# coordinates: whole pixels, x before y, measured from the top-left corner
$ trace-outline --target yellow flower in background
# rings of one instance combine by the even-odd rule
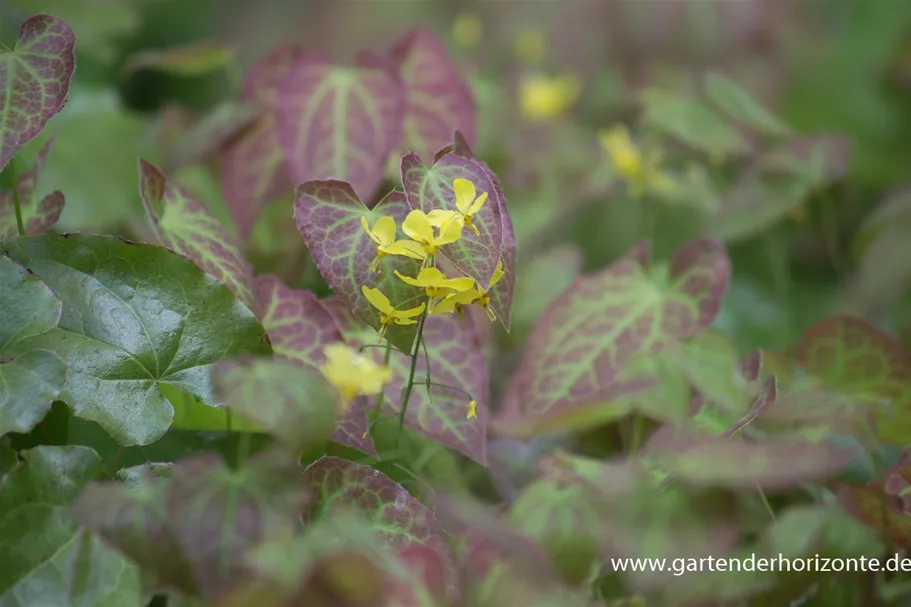
[[[539,121],[547,121],[561,116],[568,112],[578,99],[581,92],[581,84],[575,76],[569,75],[564,75],[552,77],[540,74],[535,74],[522,81],[519,92],[521,113],[528,119]]]
[[[416,307],[404,310],[398,310],[393,307],[389,299],[379,289],[373,288],[368,288],[365,284],[362,288],[362,292],[370,304],[379,311],[381,319],[381,328],[378,334],[378,343],[382,340],[388,327],[394,324],[403,325],[410,325],[418,323],[414,318],[420,315],[424,310],[426,304],[422,303]]]
[[[462,14],[457,17],[453,25],[452,35],[454,40],[462,46],[471,47],[477,45],[481,38],[482,34],[482,24],[479,18],[472,14]]]
[[[546,41],[544,33],[541,29],[534,27],[524,27],[516,37],[514,43],[514,49],[516,57],[522,62],[529,64],[538,63],[543,59],[546,51]]]
[[[477,418],[477,413],[478,403],[474,400],[470,400],[468,404],[467,409],[466,419],[473,419]]]
[[[632,193],[636,197],[641,196],[647,188],[664,193],[668,193],[673,190],[675,185],[673,179],[660,169],[661,157],[659,150],[642,151],[632,140],[628,129],[621,124],[601,132],[599,136],[600,144],[610,157],[616,174],[629,185]]]
[[[399,255],[421,260],[426,258],[422,248],[418,243],[405,240],[395,242],[396,228],[394,218],[385,216],[379,218],[375,223],[372,230],[369,226],[365,216],[361,216],[361,225],[370,238],[376,243],[378,250],[377,255],[370,267],[371,271],[378,272],[381,259],[389,255]]]
[[[429,299],[428,312],[432,313],[435,301],[455,292],[473,290],[475,282],[471,277],[448,278],[442,271],[434,267],[428,267],[421,270],[416,278],[408,277],[395,270],[396,276],[404,282],[410,285],[423,289]]]
[[[441,247],[459,240],[464,224],[460,217],[452,217],[439,221],[439,226],[435,227],[428,216],[423,211],[413,210],[406,217],[402,225],[402,229],[407,236],[421,245],[425,254],[429,256],[434,255]]]
[[[392,372],[389,368],[382,366],[343,343],[339,342],[328,344],[323,351],[326,361],[318,367],[327,380],[341,395],[341,409],[346,410],[352,399],[358,396],[367,396],[379,394],[392,377]]]

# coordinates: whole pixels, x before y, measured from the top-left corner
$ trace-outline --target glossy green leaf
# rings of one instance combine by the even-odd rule
[[[9,354],[17,343],[54,329],[60,318],[62,305],[53,292],[32,273],[5,257],[0,257],[0,307],[4,320],[0,328],[0,436],[10,432],[27,433],[38,423],[50,409],[53,401],[58,398],[64,385],[66,371],[60,358],[48,351],[23,349],[14,357]]]
[[[97,422],[123,445],[147,444],[159,438],[171,424],[174,410],[158,390],[159,382],[185,389],[206,403],[215,403],[210,377],[212,365],[223,358],[249,353],[271,353],[266,333],[247,308],[238,301],[227,288],[202,272],[190,261],[161,248],[102,236],[47,235],[3,242],[0,251],[30,269],[60,297],[64,308],[58,327],[20,342],[12,353],[39,348],[56,353],[67,365],[67,379],[62,396],[77,416]]]
[[[303,369],[292,363],[275,361],[268,359],[255,359],[248,361],[223,361],[215,365],[213,376],[216,393],[226,406],[243,417],[262,426],[265,430],[274,436],[293,454],[299,454],[312,447],[318,447],[328,439],[335,426],[337,395],[323,377],[315,372]]]
[[[64,106],[75,66],[75,37],[73,31],[62,19],[41,13],[26,20],[20,25],[18,41],[12,51],[0,45],[0,95],[5,101],[0,107],[0,172],[4,169],[20,148],[38,135],[53,116]]]
[[[733,118],[768,135],[776,137],[784,137],[791,134],[791,129],[754,99],[748,92],[735,81],[722,74],[713,72],[706,75],[704,79],[705,92],[711,101]]]

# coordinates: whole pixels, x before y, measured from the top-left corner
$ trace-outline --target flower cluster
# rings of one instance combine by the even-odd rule
[[[382,259],[393,254],[423,261],[417,276],[407,276],[395,270],[395,276],[404,283],[421,289],[426,299],[417,306],[400,310],[393,306],[386,294],[376,288],[362,286],[362,293],[370,304],[379,312],[382,326],[378,335],[381,341],[388,326],[416,324],[423,314],[463,313],[464,306],[473,304],[482,307],[493,322],[497,317],[490,307],[490,291],[504,275],[502,261],[498,266],[489,285],[480,285],[471,277],[450,277],[435,265],[436,255],[442,247],[457,242],[466,227],[478,236],[479,230],[474,224],[474,219],[488,199],[488,192],[477,193],[476,186],[468,179],[456,178],[452,185],[455,198],[455,210],[436,209],[426,213],[420,210],[411,210],[402,223],[401,228],[407,239],[396,240],[397,226],[393,217],[380,217],[372,227],[362,218],[363,229],[377,246],[377,255],[371,266],[371,270],[379,272]]]
[[[326,360],[319,368],[324,377],[339,393],[340,397],[339,406],[340,412],[345,412],[355,397],[380,394],[392,377],[392,371],[387,367],[379,365],[369,358],[361,354],[342,342],[327,344],[323,351]]]

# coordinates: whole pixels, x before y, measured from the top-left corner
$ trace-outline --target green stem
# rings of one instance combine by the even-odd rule
[[[428,314],[428,306],[425,305],[424,309],[420,317],[416,334],[416,339],[411,356],[411,363],[407,383],[402,398],[401,409],[399,414],[398,427],[396,438],[395,448],[398,449],[403,430],[406,411],[415,382],[414,382],[418,357],[423,336],[423,330],[426,318]]]
[[[16,166],[15,162],[10,162],[9,167],[13,188],[13,197],[14,207],[17,224],[18,232],[20,236],[24,236],[26,234],[21,208],[21,204],[19,192],[19,185],[16,173]]]
[[[373,414],[373,420],[378,419],[380,414],[385,395],[386,383],[383,383],[382,389],[378,395]],[[384,367],[388,368],[390,363],[392,348],[391,344],[387,339],[384,355]]]
[[[757,485],[756,488],[761,501],[770,516],[772,521],[776,521],[776,516],[774,510],[771,505],[766,495],[762,489]]]

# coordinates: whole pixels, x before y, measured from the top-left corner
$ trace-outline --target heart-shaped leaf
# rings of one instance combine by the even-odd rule
[[[172,250],[192,260],[200,268],[223,283],[256,315],[259,310],[259,304],[253,292],[253,270],[243,253],[243,245],[199,202],[185,189],[172,182],[156,167],[141,158],[139,162],[140,180],[140,193],[152,226],[162,243]]]
[[[798,361],[807,372],[825,382],[828,387],[851,397],[858,402],[874,407],[876,428],[881,439],[895,445],[906,445],[911,439],[911,351],[899,342],[861,319],[847,316],[835,316],[820,322],[808,328],[802,336],[797,348]]]
[[[489,381],[486,360],[475,326],[471,320],[453,315],[431,315],[426,319],[423,334],[430,365],[431,385],[428,392],[426,384],[427,366],[423,349],[419,353],[415,371],[415,385],[411,393],[405,416],[405,426],[433,440],[452,448],[482,465],[487,465],[486,438],[489,419]],[[411,358],[394,350],[390,355],[389,364],[394,374],[384,393],[384,413],[397,415],[401,410],[402,393],[410,372]],[[372,332],[337,301],[324,300],[324,304],[332,312],[343,332],[346,341],[355,348],[371,343]],[[469,419],[468,414],[468,393],[478,402],[477,417]],[[381,348],[370,348],[364,353],[372,356],[380,364],[385,357]],[[362,410],[368,410],[376,400],[360,398],[359,403]]]
[[[261,114],[254,124],[223,149],[220,160],[221,180],[227,204],[241,237],[246,239],[265,205],[293,187],[287,172],[284,155],[278,136],[275,111],[279,87],[286,73],[301,56],[301,51],[296,45],[280,45],[253,66],[247,74],[241,94],[241,102],[257,107]]]
[[[210,381],[211,365],[223,358],[246,354],[271,354],[267,335],[250,311],[223,285],[202,272],[190,261],[161,248],[104,236],[45,235],[2,242],[0,252],[30,269],[54,291],[62,301],[62,317],[56,328],[16,343],[11,354],[39,348],[56,353],[67,366],[67,379],[61,398],[70,405],[77,416],[97,422],[122,445],[148,444],[160,438],[171,424],[174,409],[158,390],[159,382],[185,389],[205,403],[215,403]]]
[[[388,256],[378,272],[371,271],[370,266],[377,253],[377,247],[362,227],[361,218],[365,217],[371,227],[382,216],[392,216],[400,227],[408,211],[404,195],[397,191],[390,192],[373,208],[368,210],[348,183],[330,180],[306,182],[296,189],[294,217],[320,272],[332,289],[358,317],[379,331],[381,325],[379,312],[371,306],[362,293],[362,286],[377,288],[389,298],[394,307],[415,307],[421,299],[421,291],[401,281],[393,274],[396,270],[407,276],[416,276],[421,262],[401,256]],[[416,333],[416,326],[393,325],[388,328],[386,336],[390,343],[405,352],[411,352]],[[397,237],[405,238],[400,229]]]
[[[324,362],[323,348],[330,343],[342,341],[342,335],[335,316],[312,292],[290,289],[274,276],[261,276],[256,279],[257,296],[264,310],[263,324],[270,338],[277,359],[291,362],[314,371]],[[337,421],[337,428],[331,439],[373,456],[377,455],[371,439],[366,433],[368,425],[364,403],[357,400]],[[365,324],[361,326],[375,335]]]
[[[222,361],[215,365],[213,380],[217,394],[225,405],[247,419],[259,424],[294,455],[299,455],[307,449],[320,446],[327,440],[335,426],[335,412],[337,396],[322,376],[289,362],[282,362],[265,359],[246,361]]]
[[[65,22],[53,16],[41,14],[28,19],[20,25],[17,43],[13,52],[0,46],[0,98],[5,99],[0,109],[0,171],[2,171],[21,147],[36,137],[43,129],[48,121],[63,107],[75,67],[75,34]]]
[[[765,490],[787,490],[805,483],[820,481],[837,473],[850,462],[852,454],[830,444],[790,442],[769,440],[761,442],[748,440],[738,437],[715,437],[705,433],[686,431],[677,432],[668,425],[653,436],[648,445],[650,461],[684,481],[701,486],[747,489],[757,486]]]
[[[370,467],[339,458],[327,456],[321,458],[307,468],[304,473],[305,484],[310,491],[304,511],[304,521],[311,522],[336,514],[352,510],[372,523],[378,535],[397,552],[414,545],[425,546],[445,555],[449,553],[449,546],[445,532],[433,512],[411,495],[400,485],[382,473]]]
[[[0,257],[0,309],[5,320],[0,327],[0,437],[10,432],[27,433],[41,421],[63,389],[66,371],[62,361],[53,353],[41,350],[24,351],[12,359],[7,354],[18,342],[51,330],[59,323],[62,307],[61,302],[48,287],[26,269],[5,257]]]
[[[392,54],[398,62],[407,93],[407,109],[404,120],[404,145],[410,151],[414,152],[423,160],[429,162],[437,150],[449,143],[454,130],[459,129],[471,143],[476,139],[477,123],[477,109],[471,90],[439,39],[431,30],[419,29],[407,33],[393,45]]]
[[[25,232],[25,234],[32,235],[44,232],[55,224],[61,215],[65,202],[64,195],[59,191],[53,191],[39,202],[34,199],[39,177],[53,142],[50,138],[38,153],[34,164],[18,178],[18,193]],[[15,211],[14,190],[0,193],[0,239],[18,236],[18,224]]]
[[[508,388],[503,412],[511,416],[535,416],[609,400],[625,389],[624,366],[636,355],[656,352],[666,345],[692,336],[711,325],[718,313],[730,276],[730,264],[722,245],[713,239],[703,238],[691,242],[680,249],[667,267],[650,267],[648,245],[639,245],[604,271],[578,278],[569,289],[548,307],[530,338],[522,361]]]
[[[277,103],[277,125],[279,138],[293,183],[329,179],[347,181],[363,199],[370,200],[383,180],[388,157],[401,141],[406,104],[406,91],[392,59],[372,52],[361,52],[354,67],[335,66],[324,55],[312,54],[302,57],[287,72],[279,88]]]
[[[467,179],[474,184],[478,195],[487,192],[489,198],[480,211],[472,220],[480,235],[476,235],[466,228],[457,242],[442,247],[441,252],[464,274],[474,279],[485,288],[490,282],[502,255],[503,235],[501,211],[505,206],[500,189],[490,171],[480,161],[450,153],[440,158],[430,167],[424,165],[416,154],[410,153],[402,157],[401,176],[409,207],[422,210],[427,213],[435,209],[456,210],[453,182],[456,178]]]

